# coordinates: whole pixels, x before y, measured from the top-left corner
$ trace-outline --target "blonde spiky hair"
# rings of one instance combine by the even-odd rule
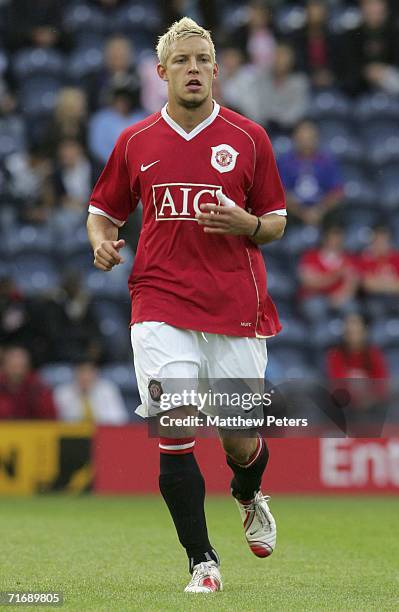
[[[173,23],[167,31],[161,36],[159,38],[156,50],[160,64],[165,66],[172,46],[178,40],[187,38],[191,36],[199,36],[209,42],[212,61],[215,63],[215,49],[210,32],[199,25],[192,19],[184,16],[182,19]]]

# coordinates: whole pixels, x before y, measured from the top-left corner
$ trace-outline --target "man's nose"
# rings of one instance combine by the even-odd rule
[[[189,68],[189,72],[196,72],[200,71],[198,69],[197,62],[195,58],[191,58],[190,61]]]

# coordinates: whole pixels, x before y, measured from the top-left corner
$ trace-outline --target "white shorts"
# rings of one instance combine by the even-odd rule
[[[161,322],[145,322],[134,324],[131,329],[131,337],[137,382],[142,403],[135,412],[143,417],[154,416],[160,412],[169,408],[164,406],[160,407],[157,395],[157,388],[162,390],[162,393],[173,393],[182,394],[183,390],[189,388],[203,389],[210,385],[214,386],[216,381],[235,380],[249,381],[253,393],[262,393],[267,360],[266,339],[228,336],[177,328]],[[182,403],[169,406],[175,408]]]

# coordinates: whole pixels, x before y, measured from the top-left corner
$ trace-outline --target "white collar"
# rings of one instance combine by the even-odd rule
[[[191,140],[214,121],[218,114],[220,109],[220,105],[214,100],[214,105],[212,113],[192,130],[188,133],[177,123],[171,118],[167,112],[167,103],[161,110],[161,114],[166,123],[181,136],[187,141]]]

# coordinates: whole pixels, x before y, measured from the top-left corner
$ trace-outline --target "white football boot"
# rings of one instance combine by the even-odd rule
[[[222,591],[223,588],[221,576],[218,566],[214,561],[206,561],[198,564],[194,566],[191,580],[183,592],[194,593],[211,593],[213,592]]]
[[[263,558],[271,555],[276,545],[276,538],[277,532],[274,518],[270,511],[268,504],[270,497],[263,495],[259,490],[252,501],[246,502],[242,502],[236,498],[234,498],[237,504],[242,520],[246,538],[249,546],[254,555]]]

